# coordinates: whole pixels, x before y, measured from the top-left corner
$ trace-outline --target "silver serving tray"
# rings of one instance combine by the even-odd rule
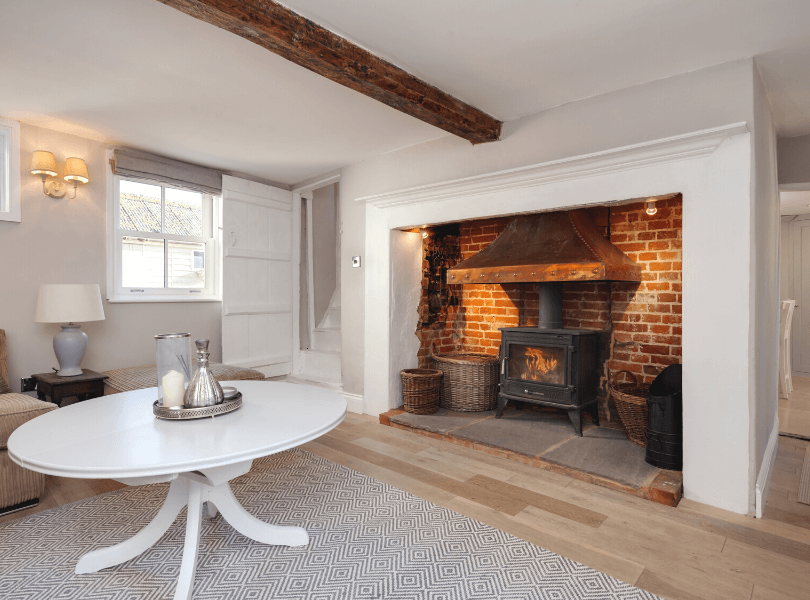
[[[187,420],[205,418],[211,418],[234,411],[242,406],[242,395],[240,391],[232,398],[225,400],[220,404],[204,407],[186,408],[182,406],[176,407],[164,407],[159,404],[160,400],[156,400],[153,404],[153,413],[157,418],[171,420]]]

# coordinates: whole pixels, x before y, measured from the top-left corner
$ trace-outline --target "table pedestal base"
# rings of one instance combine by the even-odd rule
[[[82,557],[76,567],[76,574],[92,573],[131,560],[155,544],[172,524],[184,506],[188,506],[185,540],[181,568],[174,600],[189,600],[192,594],[200,536],[203,505],[207,503],[208,517],[216,516],[218,510],[226,521],[237,531],[248,538],[267,544],[291,546],[307,545],[309,541],[308,534],[303,528],[271,525],[252,516],[238,503],[227,481],[217,483],[217,473],[182,473],[171,482],[166,500],[154,519],[142,530],[130,539],[115,545],[90,552]]]

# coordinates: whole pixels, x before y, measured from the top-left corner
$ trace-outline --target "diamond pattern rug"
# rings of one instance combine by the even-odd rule
[[[204,519],[194,594],[195,599],[267,600],[272,599],[318,600],[409,599],[442,600],[473,599],[620,600],[655,600],[656,596],[508,534],[302,450],[295,449],[254,462],[253,470],[230,484],[243,506],[255,516],[275,524],[305,526],[310,536],[309,546],[293,548],[263,545],[239,535],[220,517]],[[162,504],[169,486],[163,484],[126,488],[0,524],[0,597],[6,600],[95,599],[155,600],[172,597],[180,567],[185,527],[185,511],[156,545],[127,563],[92,574],[76,575],[73,568],[85,552],[128,539],[148,523]]]

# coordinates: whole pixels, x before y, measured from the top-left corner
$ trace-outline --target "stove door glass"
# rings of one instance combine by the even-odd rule
[[[508,378],[560,385],[565,385],[565,361],[566,353],[564,347],[556,346],[540,346],[516,344],[509,344]]]

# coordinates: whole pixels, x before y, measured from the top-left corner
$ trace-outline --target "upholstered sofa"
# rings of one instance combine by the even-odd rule
[[[157,373],[155,365],[131,367],[102,372],[109,377],[105,381],[105,387],[104,394],[107,395],[157,386]],[[208,363],[211,371],[218,381],[256,380],[265,380],[264,376],[260,371],[218,363]],[[196,368],[196,364],[193,360],[192,371]]]
[[[23,394],[11,393],[8,374],[5,331],[0,329],[0,515],[34,506],[38,503],[45,487],[45,475],[20,467],[9,458],[7,447],[8,438],[14,430],[29,420],[57,408],[54,404],[42,401]]]

